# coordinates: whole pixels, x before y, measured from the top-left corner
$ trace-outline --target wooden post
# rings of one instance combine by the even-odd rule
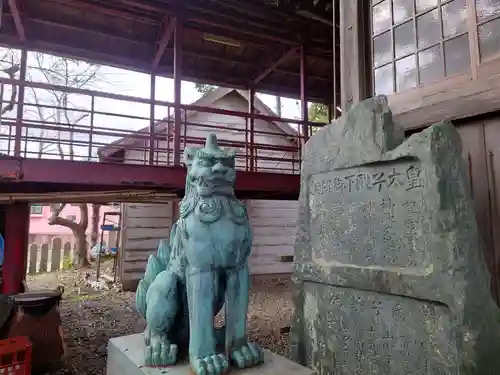
[[[150,76],[150,101],[151,99],[150,108],[150,114],[149,145],[149,151],[148,149],[149,157],[149,165],[154,165],[155,143],[155,100],[156,80],[156,76],[153,72]],[[168,138],[169,134],[167,134],[167,142]]]
[[[25,86],[24,81],[26,80],[27,62],[27,49],[25,48],[21,49],[20,71],[20,75],[19,79],[21,83],[18,88],[18,99],[17,103],[16,124],[16,128],[14,148],[14,155],[20,158],[21,154],[21,142],[23,123],[24,100]]]
[[[5,218],[4,255],[3,273],[2,278],[3,282],[2,289],[2,294],[14,294],[22,292],[22,283],[25,278],[27,256],[29,228],[30,208],[28,203],[13,203],[7,205]]]
[[[337,25],[337,14],[336,14],[338,7],[338,0],[332,0],[332,15],[333,31],[332,35],[333,43],[333,89],[333,99],[331,105],[327,108],[329,108],[329,113],[328,115],[329,119],[329,123],[331,123],[333,119],[337,118],[337,109],[338,105],[337,98],[337,88],[338,84],[337,79],[337,57],[338,59],[337,50],[337,38],[338,34]]]
[[[301,115],[303,123],[302,126],[302,131],[304,143],[309,139],[309,132],[310,130],[308,124],[308,113],[307,90],[307,60],[306,49],[303,44],[300,49],[300,84],[301,108]]]
[[[342,110],[345,111],[353,104],[372,96],[372,81],[371,56],[370,52],[371,48],[371,40],[369,20],[370,2],[363,0],[340,0],[340,38],[341,44],[340,48],[341,52],[341,96]]]
[[[250,171],[254,171],[257,169],[256,166],[257,163],[255,159],[256,156],[254,144],[255,142],[254,134],[255,128],[255,120],[253,116],[249,117],[250,125],[250,145],[249,149],[250,155],[245,156],[247,157],[250,156]],[[249,107],[248,112],[252,115],[255,113],[255,87],[251,86],[249,89]]]
[[[183,36],[182,13],[175,17],[174,31],[174,66],[173,70],[174,76],[174,105],[175,103],[174,112],[174,165],[180,165],[181,128],[181,93],[182,61],[182,42]]]

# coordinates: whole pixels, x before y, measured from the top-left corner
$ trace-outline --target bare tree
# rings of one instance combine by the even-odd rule
[[[89,117],[88,108],[81,96],[58,90],[44,90],[28,88],[27,92],[33,105],[31,109],[31,115],[37,122],[48,123],[55,126],[57,130],[37,130],[38,147],[36,151],[38,158],[42,158],[45,154],[56,155],[62,159],[69,160],[82,159],[85,155],[79,155],[75,150],[75,141],[81,133],[75,132],[75,128],[85,126],[84,121]],[[104,78],[99,74],[101,66],[67,58],[58,57],[35,53],[31,61],[33,68],[29,74],[29,79],[72,88],[90,88]],[[78,260],[75,264],[80,267],[89,266],[88,253],[87,231],[89,224],[89,209],[86,203],[75,204],[80,209],[80,220],[76,221],[69,218],[61,217],[62,210],[66,207],[66,203],[51,204],[52,213],[48,221],[49,225],[59,225],[69,228],[75,237]],[[96,237],[95,232],[92,237]]]
[[[85,203],[78,204],[80,211],[80,221],[78,222],[59,216],[66,205],[67,204],[64,203],[60,204],[51,204],[51,209],[52,213],[48,221],[49,225],[60,225],[69,228],[72,232],[76,241],[76,250],[78,257],[77,266],[81,267],[85,267],[89,266],[89,262],[87,258],[87,251],[88,247],[86,233],[88,226],[88,205]]]
[[[18,92],[18,88],[15,84],[11,88],[10,97],[5,106],[3,106],[3,95],[5,90],[5,86],[2,82],[0,85],[0,90],[2,97],[2,102],[0,105],[0,134],[2,134],[4,129],[9,134],[8,130],[3,128],[3,117],[8,113],[14,110],[17,96]],[[20,69],[19,64],[15,62],[15,58],[13,54],[6,51],[0,59],[0,62],[6,63],[8,60],[7,67],[1,69],[0,72],[4,73],[10,79],[15,79],[17,74]],[[9,151],[7,146],[5,151]],[[2,135],[1,138],[5,138]],[[8,138],[6,142],[9,142]]]

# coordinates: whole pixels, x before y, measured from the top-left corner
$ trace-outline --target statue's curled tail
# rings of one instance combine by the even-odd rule
[[[147,304],[147,293],[151,285],[156,278],[162,271],[166,270],[169,263],[172,249],[169,239],[162,239],[159,244],[156,254],[150,255],[147,264],[144,278],[140,280],[136,293],[136,307],[141,316],[146,320]],[[175,234],[176,225],[175,223],[170,234]],[[170,240],[174,237],[171,235]]]

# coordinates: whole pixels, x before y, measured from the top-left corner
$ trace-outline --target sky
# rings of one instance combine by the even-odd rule
[[[58,57],[29,51],[27,75],[28,80],[53,84],[64,85],[63,75],[74,81],[70,86],[149,99],[150,89],[150,79],[149,75],[106,66],[95,67],[83,62],[70,62],[66,65],[64,60]],[[109,132],[110,127],[119,132],[116,136],[104,135],[95,136],[93,141],[103,145],[117,140],[136,130],[149,126],[150,105],[146,104],[96,97],[94,101],[94,110],[107,113],[94,115],[94,127],[103,127],[102,131]],[[34,106],[35,103],[51,106],[57,105],[57,101],[63,99],[61,93],[46,90],[26,88],[25,95],[24,119],[62,123],[77,123],[81,129],[90,128],[90,115],[80,110],[91,110],[91,97],[85,95],[69,94],[66,99],[73,111],[63,111],[50,108],[42,108]],[[28,132],[29,142],[23,142],[23,149],[32,157],[42,149],[45,157],[59,158],[58,138],[69,140],[69,133],[51,129],[32,129]],[[174,84],[172,79],[157,77],[155,99],[174,102]],[[281,98],[282,118],[300,118],[300,105],[296,99]],[[181,101],[184,105],[193,103],[202,96],[191,82],[182,82]],[[13,65],[12,61],[16,62],[20,61],[20,51],[0,48],[0,70]],[[8,127],[0,125],[0,153],[13,152],[13,141],[7,142],[9,131]],[[88,135],[80,133],[72,139],[79,141],[81,145],[74,148],[75,155],[88,156]],[[276,97],[257,93],[258,97],[272,109],[276,111]],[[155,109],[155,119],[159,120],[167,117],[168,107],[157,105]],[[10,97],[11,87],[6,85],[3,95],[4,106]],[[95,72],[95,78],[83,86],[80,81]],[[3,119],[15,119],[16,109],[3,115]],[[95,157],[98,147],[94,147],[90,152]],[[119,115],[137,116],[133,120]],[[64,153],[68,153],[68,148],[63,145]],[[4,72],[0,72],[0,76],[8,78]]]

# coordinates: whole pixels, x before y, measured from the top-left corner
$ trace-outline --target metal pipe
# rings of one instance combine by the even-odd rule
[[[301,106],[302,128],[302,132],[304,143],[308,140],[309,136],[308,115],[307,90],[307,63],[306,48],[303,44],[300,49],[300,67],[301,75],[300,79],[301,99]]]
[[[154,165],[155,143],[155,137],[154,139],[155,131],[155,104],[154,104],[156,85],[156,76],[154,73],[150,75],[150,100],[151,98],[150,107],[150,115],[149,138],[149,165]]]
[[[95,97],[91,95],[91,102],[90,121],[90,125],[89,140],[88,159],[89,161],[92,160],[92,146],[93,142],[94,126],[94,119]]]
[[[27,49],[23,48],[21,51],[20,70],[20,76],[19,81],[23,82],[21,83],[18,88],[17,114],[16,115],[16,131],[15,136],[14,155],[19,157],[21,154],[21,141],[23,122],[24,102],[25,85],[24,83],[26,79],[27,61]]]
[[[98,97],[146,104],[150,104],[152,100],[132,96],[102,92],[86,89],[80,89],[38,82],[33,82],[22,80],[4,78],[0,78],[0,83],[11,85],[24,85],[28,87],[65,92]],[[274,116],[269,116],[256,113],[252,114],[245,112],[208,107],[189,104],[179,104],[180,108],[186,111],[195,111],[239,117],[259,119],[270,121],[279,121],[294,124],[303,124],[302,120],[287,118],[282,118]],[[142,119],[148,119],[148,117],[135,116],[131,115],[125,115],[100,111],[95,111],[96,114],[112,115],[119,117],[126,117]],[[155,105],[174,107],[176,103],[160,100],[153,100]],[[325,124],[318,122],[309,122],[313,126],[320,126]],[[75,111],[85,113],[85,110],[79,109]],[[43,107],[57,107],[51,106],[43,105]]]
[[[249,128],[250,134],[250,144],[249,148],[250,156],[250,171],[254,171],[256,168],[254,144],[255,142],[255,131],[254,127],[255,123],[255,119],[252,117],[249,118],[250,124]],[[252,116],[255,111],[255,87],[251,86],[249,89],[249,97],[248,101],[249,105],[249,109],[248,111]]]
[[[174,28],[174,65],[173,69],[174,73],[174,119],[175,123],[174,128],[174,165],[180,165],[181,157],[180,143],[181,139],[181,100],[182,54],[182,40],[183,36],[182,29],[182,16],[177,15],[175,19]]]

